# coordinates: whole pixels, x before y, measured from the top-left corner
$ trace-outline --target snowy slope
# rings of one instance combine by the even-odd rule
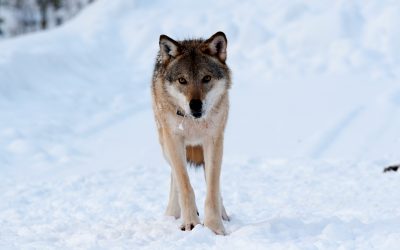
[[[400,3],[389,1],[255,1],[248,3],[233,1],[204,1],[190,4],[183,1],[113,1],[99,0],[63,27],[54,30],[0,42],[0,249],[36,248],[41,249],[66,248],[103,249],[116,248],[221,248],[225,246],[240,249],[244,247],[278,249],[396,249],[400,242],[399,175],[380,173],[383,166],[400,160],[399,144],[400,140],[400,50],[398,30]],[[222,29],[228,36],[228,62],[233,72],[234,85],[231,92],[231,110],[226,136],[222,188],[227,210],[234,220],[224,225],[232,233],[226,237],[214,236],[208,229],[198,226],[191,234],[177,231],[179,222],[163,216],[167,198],[169,169],[162,158],[151,111],[149,86],[159,35],[163,33],[175,38],[206,37]],[[191,171],[198,206],[202,207],[205,192],[201,172]]]

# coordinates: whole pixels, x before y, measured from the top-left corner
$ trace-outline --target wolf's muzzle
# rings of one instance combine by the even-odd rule
[[[196,118],[200,118],[202,115],[202,101],[198,99],[192,99],[189,104],[191,110],[191,114]]]

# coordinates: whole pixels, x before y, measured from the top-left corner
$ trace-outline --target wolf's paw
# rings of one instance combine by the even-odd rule
[[[193,212],[184,217],[183,218],[183,223],[180,227],[181,230],[184,231],[190,231],[198,224],[200,224],[200,219],[199,221],[198,213],[197,209],[194,209]]]
[[[215,234],[220,235],[227,235],[226,231],[224,227],[221,219],[219,220],[205,221],[204,224],[207,227],[215,233]]]
[[[193,223],[185,223],[181,225],[180,228],[182,231],[190,231],[197,225]]]
[[[198,219],[196,220],[188,221],[183,223],[180,227],[181,230],[184,231],[191,231],[197,224],[201,224],[200,223]]]

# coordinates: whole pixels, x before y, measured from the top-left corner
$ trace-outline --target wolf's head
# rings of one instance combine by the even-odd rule
[[[157,66],[163,81],[165,91],[170,95],[174,103],[177,107],[178,111],[183,111],[186,115],[190,115],[196,118],[205,117],[219,102],[230,86],[230,72],[228,67],[225,62],[227,55],[227,40],[224,32],[218,32],[206,40],[196,39],[180,41],[176,41],[165,35],[161,35],[159,43],[160,49]]]

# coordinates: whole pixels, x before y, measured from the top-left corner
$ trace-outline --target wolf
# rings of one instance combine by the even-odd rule
[[[229,107],[229,100],[228,93],[231,86],[231,72],[226,63],[227,55],[227,37],[222,31],[216,33],[207,39],[192,39],[176,41],[165,35],[161,35],[159,39],[159,50],[154,69],[151,88],[153,109],[160,142],[164,157],[171,167],[171,174],[169,200],[166,211],[166,215],[178,218],[182,217],[183,223],[180,230],[190,231],[200,222],[193,189],[191,185],[187,171],[187,164],[198,166],[203,166],[206,185],[206,192],[204,218],[204,225],[219,235],[227,235],[222,220],[230,220],[222,203],[220,187],[220,178],[223,149],[224,132],[227,122]]]

